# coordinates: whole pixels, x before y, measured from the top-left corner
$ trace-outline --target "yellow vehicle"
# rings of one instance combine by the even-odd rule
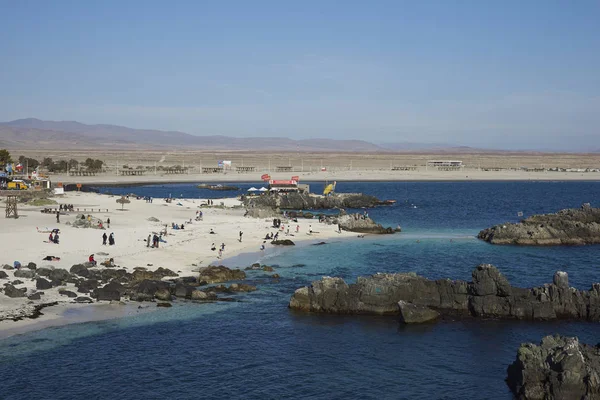
[[[7,183],[7,189],[10,190],[25,190],[29,188],[27,184],[21,180],[14,180]]]

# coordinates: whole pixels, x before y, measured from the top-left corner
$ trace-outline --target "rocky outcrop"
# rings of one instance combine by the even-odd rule
[[[238,269],[233,270],[228,268],[224,266],[211,266],[204,268],[200,271],[200,275],[198,279],[199,282],[203,282],[207,284],[217,283],[221,283],[236,280],[243,280],[246,276],[245,272]]]
[[[482,230],[478,233],[478,238],[494,244],[535,245],[571,245],[594,244],[600,243],[600,208],[593,208],[588,204],[584,204],[580,209],[565,209],[553,214],[536,215],[525,219],[518,223],[506,223]]]
[[[274,245],[293,246],[296,244],[291,240],[287,239],[283,239],[281,240],[275,240],[271,241],[271,244]]]
[[[392,234],[401,230],[389,227],[385,228],[380,224],[378,224],[370,218],[360,214],[350,214],[348,215],[341,215],[337,218],[337,222],[342,230],[360,233],[383,234]]]
[[[83,214],[78,214],[75,218],[71,225],[77,228],[86,228],[105,229],[103,223],[102,219],[94,217],[90,215],[87,216]]]
[[[519,347],[516,360],[508,368],[506,382],[517,399],[539,400],[548,399],[562,400],[583,399],[600,399],[600,350],[598,346],[593,347],[580,343],[576,337],[563,337],[558,335],[544,337],[539,346],[532,343],[525,343]]]
[[[253,208],[272,209],[310,210],[319,209],[348,208],[368,208],[383,204],[380,200],[373,196],[362,194],[337,194],[329,196],[322,196],[313,194],[293,193],[275,194],[252,197],[247,197],[243,202],[250,212]]]
[[[13,298],[24,297],[26,296],[26,288],[16,288],[11,284],[5,284],[4,289],[4,294],[9,297]]]
[[[471,282],[442,279],[433,281],[412,273],[378,274],[368,277],[359,277],[356,283],[348,285],[343,279],[326,277],[312,283],[311,286],[298,289],[291,298],[289,308],[314,312],[349,314],[388,314],[403,315],[403,320],[408,323],[432,320],[435,314],[427,310],[432,310],[442,315],[533,320],[573,319],[600,321],[600,284],[596,283],[587,291],[568,287],[568,275],[564,272],[556,272],[553,283],[539,287],[527,289],[511,286],[503,275],[493,265],[481,264],[473,270]]]
[[[34,270],[25,269],[21,269],[19,270],[15,270],[14,275],[16,277],[20,278],[31,279],[35,277],[36,273]]]

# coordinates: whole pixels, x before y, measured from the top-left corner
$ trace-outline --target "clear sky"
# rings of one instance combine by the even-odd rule
[[[182,131],[200,135],[260,136],[349,138],[380,142],[443,143],[513,149],[600,149],[600,1],[505,0],[377,1],[125,1],[0,0],[0,121],[31,117]]]

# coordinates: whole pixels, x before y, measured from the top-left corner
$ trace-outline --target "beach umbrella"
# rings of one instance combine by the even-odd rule
[[[268,189],[264,187],[262,187],[259,189],[257,190],[263,192],[268,191]]]
[[[254,187],[252,187],[247,190],[249,191],[258,191],[258,189]]]

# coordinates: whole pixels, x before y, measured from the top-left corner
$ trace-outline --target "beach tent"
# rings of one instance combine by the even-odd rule
[[[262,187],[259,189],[257,190],[263,192],[268,191],[268,189],[264,187]]]
[[[260,189],[254,188],[256,187],[252,187],[247,190],[248,191],[257,191]]]

